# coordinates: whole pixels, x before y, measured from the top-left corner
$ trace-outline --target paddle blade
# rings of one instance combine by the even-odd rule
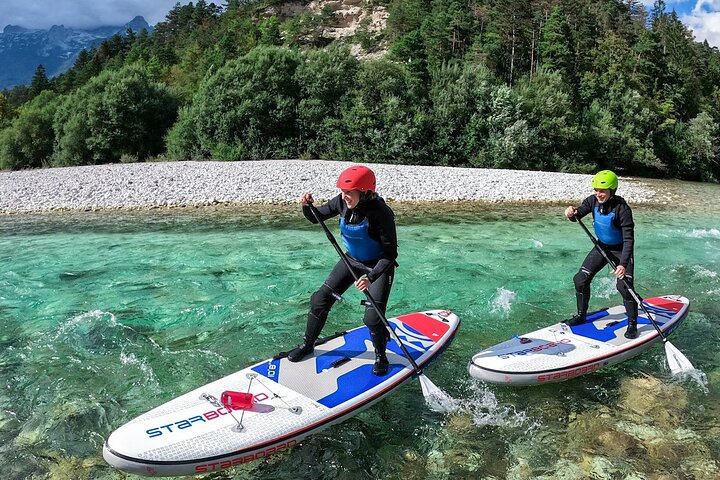
[[[665,347],[666,355],[671,374],[676,375],[689,372],[694,370],[693,366],[687,358],[675,347],[668,341],[665,341]]]
[[[420,374],[419,377],[423,394],[427,403],[431,410],[438,412],[446,413],[453,410],[458,406],[455,400],[431,382],[424,374]]]

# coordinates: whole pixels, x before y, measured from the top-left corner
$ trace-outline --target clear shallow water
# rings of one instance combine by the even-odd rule
[[[467,360],[478,350],[565,317],[574,311],[572,277],[591,245],[579,227],[561,218],[562,206],[532,205],[505,207],[446,205],[420,208],[398,207],[400,263],[388,313],[393,315],[433,308],[450,308],[464,320],[455,342],[425,374],[461,404],[452,414],[434,413],[425,406],[418,381],[412,382],[373,407],[310,438],[287,453],[217,475],[212,478],[411,478],[676,478],[716,479],[720,472],[720,229],[719,210],[697,209],[670,212],[657,208],[635,208],[637,227],[637,288],[645,296],[678,292],[692,299],[690,316],[670,339],[707,377],[705,382],[671,377],[660,345],[620,365],[563,383],[523,388],[484,385],[468,377]],[[302,334],[310,295],[337,259],[319,227],[308,224],[295,209],[164,212],[0,217],[0,377],[0,468],[3,478],[127,478],[102,461],[102,443],[113,429],[162,402],[294,345]],[[326,332],[355,327],[361,322],[360,294],[349,291],[330,317]],[[600,274],[594,285],[593,308],[620,303],[611,276]]]

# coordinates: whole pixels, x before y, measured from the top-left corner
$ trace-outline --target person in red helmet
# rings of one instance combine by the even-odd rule
[[[288,353],[287,358],[292,362],[301,361],[314,351],[314,345],[319,336],[333,305],[352,284],[360,291],[368,291],[384,314],[393,281],[397,255],[397,239],[394,213],[376,192],[376,179],[372,170],[364,166],[353,166],[341,172],[336,185],[342,192],[322,206],[316,207],[321,220],[339,216],[341,236],[351,265],[360,278],[356,281],[342,259],[337,263],[319,289],[312,296],[303,342]],[[389,339],[389,333],[375,310],[367,303],[363,320],[369,330],[376,356],[373,373],[381,376],[387,374],[389,365],[386,353],[386,345]],[[309,207],[314,200],[311,193],[304,193],[300,199],[305,217],[313,223],[318,223]]]

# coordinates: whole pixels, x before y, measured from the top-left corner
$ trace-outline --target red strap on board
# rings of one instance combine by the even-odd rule
[[[224,391],[221,396],[221,401],[224,406],[229,409],[241,409],[246,410],[252,408],[254,404],[254,396],[250,393],[230,391]]]

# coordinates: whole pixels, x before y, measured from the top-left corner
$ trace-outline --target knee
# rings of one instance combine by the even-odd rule
[[[591,279],[587,273],[581,269],[576,274],[573,278],[574,286],[575,284],[576,291],[582,291],[580,292],[586,291],[589,287]]]
[[[383,330],[387,331],[383,324],[379,321],[377,323],[371,324],[366,324],[366,325],[369,330],[373,335],[377,335],[383,331]]]
[[[363,322],[367,327],[371,329],[378,328],[384,328],[384,326],[377,311],[370,305],[366,305],[365,314],[363,318]],[[385,305],[382,303],[376,302],[377,306],[381,311],[383,314],[385,310]]]
[[[617,284],[616,282],[616,287],[618,291],[624,299],[631,300],[633,299],[632,295],[628,287],[632,288],[632,286],[630,282],[623,282],[622,280],[618,280]]]
[[[324,312],[328,312],[336,300],[332,294],[334,292],[326,285],[322,285],[311,297],[311,311],[315,313],[319,317]]]

